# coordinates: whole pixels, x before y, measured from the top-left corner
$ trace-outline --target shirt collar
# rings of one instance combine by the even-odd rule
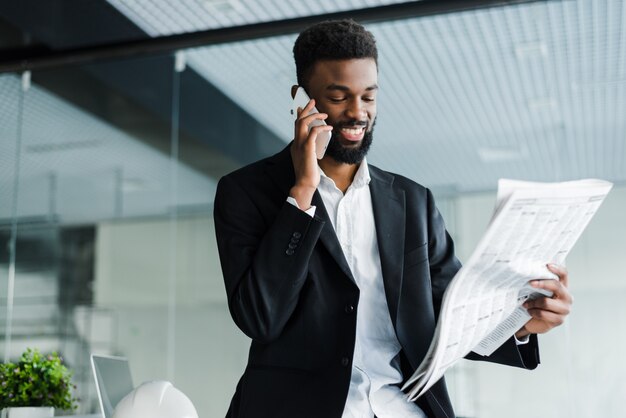
[[[350,187],[357,188],[363,187],[369,185],[371,179],[366,159],[365,156],[359,166],[352,183]],[[325,174],[323,170],[318,165],[322,181],[329,182],[334,185],[335,184],[333,180]]]
[[[365,156],[359,167],[356,173],[352,183],[356,188],[366,186],[370,183],[371,179],[367,162]]]

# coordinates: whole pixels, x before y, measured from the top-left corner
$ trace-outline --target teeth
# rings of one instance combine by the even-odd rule
[[[363,130],[365,128],[361,127],[359,128],[342,128],[342,131],[352,135],[356,135],[360,134]]]

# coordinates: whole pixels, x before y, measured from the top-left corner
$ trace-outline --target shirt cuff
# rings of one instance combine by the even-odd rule
[[[291,204],[296,207],[296,208],[301,209],[298,205],[296,199],[290,196],[287,197],[287,202]],[[314,217],[316,209],[316,206],[311,206],[310,208],[304,211],[307,214],[312,217]]]
[[[530,339],[530,335],[528,335],[521,339],[522,340],[518,339],[514,334],[514,340],[515,338],[516,345],[524,345],[528,343]]]

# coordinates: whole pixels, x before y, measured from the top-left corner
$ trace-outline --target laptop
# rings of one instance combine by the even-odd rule
[[[91,362],[97,390],[101,412],[103,418],[112,418],[116,406],[124,397],[134,389],[128,361],[126,358],[118,357],[95,355],[91,354]]]

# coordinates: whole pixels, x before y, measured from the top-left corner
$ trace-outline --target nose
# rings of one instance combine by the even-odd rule
[[[367,119],[367,112],[363,102],[359,98],[355,98],[348,101],[346,111],[345,109],[345,114],[347,118],[361,121]]]

